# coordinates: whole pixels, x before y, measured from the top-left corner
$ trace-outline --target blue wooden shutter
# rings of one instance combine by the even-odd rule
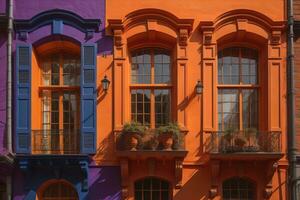
[[[81,61],[82,65],[81,66],[81,152],[84,153],[91,154],[96,152],[96,100],[97,96],[96,85],[96,55],[97,51],[96,44],[83,44],[81,50]]]
[[[15,101],[16,105],[15,110],[16,108],[16,118],[15,122],[16,130],[16,153],[30,153],[31,120],[31,53],[32,53],[31,49],[31,45],[17,45],[16,52],[16,80],[15,78],[16,86]]]

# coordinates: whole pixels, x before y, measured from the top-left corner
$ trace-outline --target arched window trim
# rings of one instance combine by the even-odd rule
[[[73,190],[73,192],[77,195],[73,197],[66,197],[62,199],[65,200],[78,200],[79,198],[78,192],[76,188],[70,182],[63,179],[58,180],[56,179],[51,179],[53,180],[49,180],[43,183],[42,184],[37,191],[37,196],[39,200],[47,200],[47,196],[46,198],[44,197],[43,196],[46,190],[53,185],[60,184],[64,185]]]

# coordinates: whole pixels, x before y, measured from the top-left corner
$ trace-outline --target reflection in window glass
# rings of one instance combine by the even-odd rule
[[[166,125],[170,120],[170,91],[166,89],[164,90],[154,90],[155,98],[155,127],[158,127],[162,125]]]
[[[135,182],[135,200],[169,200],[170,198],[170,187],[168,182],[160,179],[154,178],[146,178]]]
[[[258,54],[256,50],[240,47],[230,47],[222,50],[218,52],[218,114],[218,128],[222,131],[229,129],[244,130],[248,128],[258,128],[258,96],[257,85],[258,81],[257,76]],[[228,85],[232,85],[229,90]]]
[[[45,58],[43,58],[42,71],[42,82],[44,86],[58,85],[71,86],[79,86],[80,84],[80,60],[79,58],[75,56],[71,56],[63,54],[53,54]]]
[[[246,48],[234,47],[232,48],[228,48],[223,50],[218,53],[218,80],[219,84],[258,84],[257,75],[257,66],[258,58],[257,51]]]

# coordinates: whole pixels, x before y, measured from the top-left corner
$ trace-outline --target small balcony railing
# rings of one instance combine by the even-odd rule
[[[205,148],[206,146],[206,152],[213,153],[239,153],[244,152],[253,153],[257,152],[270,153],[281,153],[281,132],[275,131],[250,131],[252,132],[244,131],[236,131],[232,132],[220,131],[216,131],[214,132],[206,132],[211,135],[206,142]]]
[[[33,130],[32,133],[32,153],[35,154],[75,154],[79,153],[80,141],[80,137],[79,130]]]

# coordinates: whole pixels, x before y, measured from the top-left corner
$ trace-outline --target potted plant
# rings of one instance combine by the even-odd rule
[[[159,143],[156,133],[155,135],[155,130],[153,129],[148,129],[144,135],[142,139],[143,143],[143,149],[148,150],[156,150],[159,144]]]
[[[174,142],[174,140],[180,140],[180,129],[178,123],[174,122],[171,122],[164,126],[160,126],[160,127],[156,129],[158,140],[160,141],[162,145],[164,150],[172,150]]]
[[[229,127],[225,129],[224,132],[221,132],[220,143],[220,147],[219,147],[222,152],[231,152],[233,146],[232,141],[233,141],[233,137],[236,131],[236,129],[231,127]]]
[[[257,151],[258,149],[257,133],[257,129],[255,128],[246,128],[245,131],[245,135],[249,143],[249,148],[248,146],[249,151]]]
[[[146,127],[141,124],[137,122],[131,122],[129,123],[125,123],[122,133],[123,139],[124,142],[125,140],[125,145],[127,150],[133,150],[131,151],[137,150],[137,147],[140,143],[141,145],[142,137],[146,129]]]

